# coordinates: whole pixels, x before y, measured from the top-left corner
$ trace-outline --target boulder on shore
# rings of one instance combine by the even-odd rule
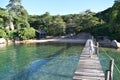
[[[115,40],[113,40],[111,44],[112,46],[116,48],[120,48],[120,43]]]
[[[6,40],[4,38],[0,38],[0,44],[5,44],[6,42]]]

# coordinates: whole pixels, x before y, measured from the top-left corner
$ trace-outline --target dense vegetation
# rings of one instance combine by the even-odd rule
[[[75,14],[61,15],[63,16],[57,15],[53,16],[48,12],[42,15],[28,15],[27,11],[24,8],[21,4],[21,0],[10,0],[8,6],[7,4],[6,9],[0,8],[0,37],[3,37],[9,39],[15,39],[16,37],[22,40],[27,39],[34,38],[35,36],[35,31],[42,30],[43,30],[48,34],[46,35],[55,36],[59,36],[69,34],[77,34],[81,32],[88,32],[94,35],[95,36],[107,36],[111,39],[116,39],[120,41],[120,22],[119,24],[120,18],[120,4],[119,0],[115,0],[115,2],[113,6],[101,12],[97,13],[92,12],[89,10],[87,10],[79,14]],[[28,37],[29,36],[31,37]]]
[[[61,15],[52,16],[47,12],[44,14],[40,16],[36,15],[32,16],[32,14],[29,19],[29,22],[32,27],[33,25],[35,29],[40,30],[45,30],[47,33],[47,35],[60,36],[58,35],[72,34],[70,33],[75,34],[77,34],[82,31],[91,32],[92,27],[97,25],[101,23],[100,22],[98,18],[96,16],[95,18],[95,13],[91,12],[90,10],[86,10],[86,11],[80,14],[72,14],[60,16]]]
[[[105,35],[110,37],[108,38],[115,39],[116,39],[120,41],[120,22],[119,24],[120,18],[120,4],[119,0],[118,1],[116,0],[114,4],[111,8],[109,8],[101,12],[96,14],[97,17],[105,22],[106,23],[102,24],[96,28],[94,28],[93,33],[93,34],[100,35]],[[102,33],[99,33],[100,32]]]
[[[33,35],[32,38],[34,37],[35,33],[35,30],[30,28],[30,26],[28,22],[28,14],[27,12],[21,4],[21,0],[10,0],[8,6],[7,4],[6,9],[0,8],[0,33],[2,33],[0,36],[1,37],[3,37],[7,39],[13,39],[18,38],[22,40],[31,38],[30,36],[29,38],[27,34],[26,36],[27,33],[31,33],[29,34]],[[26,27],[28,29],[30,29],[26,31]],[[24,34],[24,38],[20,36],[23,36]],[[28,32],[26,33],[25,32],[25,31]]]

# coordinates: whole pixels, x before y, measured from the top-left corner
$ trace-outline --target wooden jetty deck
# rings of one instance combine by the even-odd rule
[[[89,55],[89,43],[90,39],[88,39],[83,50],[81,55],[80,58],[78,65],[73,77],[73,80],[105,80],[105,76],[102,69],[98,56],[95,54],[94,53],[93,58],[90,58]]]

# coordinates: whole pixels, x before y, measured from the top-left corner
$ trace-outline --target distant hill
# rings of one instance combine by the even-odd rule
[[[102,24],[95,29],[94,28],[93,34],[101,35],[105,35],[110,37],[112,40],[115,39],[119,41],[120,41],[120,2],[119,1],[115,1],[114,5],[111,7],[103,11],[96,14],[96,16],[100,19],[104,21],[104,24]],[[101,33],[97,33],[101,31],[102,31]]]

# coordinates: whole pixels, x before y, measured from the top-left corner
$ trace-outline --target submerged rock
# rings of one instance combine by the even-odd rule
[[[4,38],[0,38],[0,44],[5,44],[6,42],[6,40]]]

